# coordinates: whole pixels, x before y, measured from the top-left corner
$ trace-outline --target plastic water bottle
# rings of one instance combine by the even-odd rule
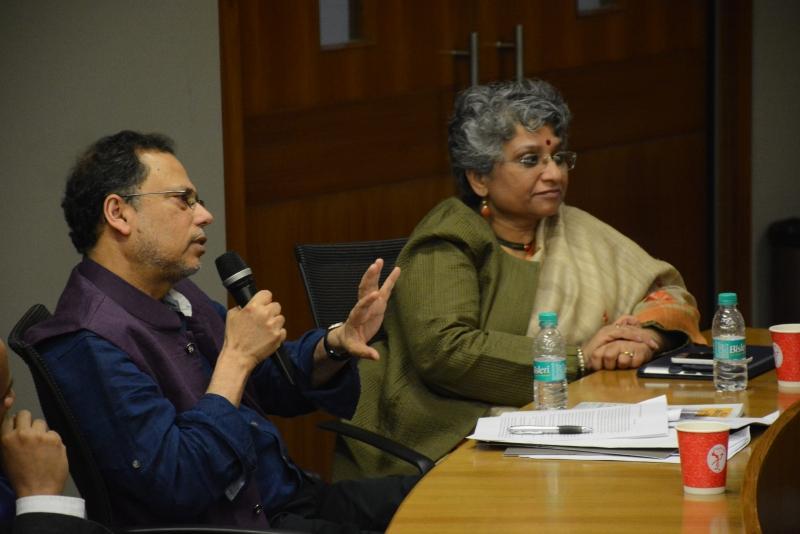
[[[717,391],[741,391],[746,389],[748,380],[747,371],[745,333],[745,323],[743,317],[737,308],[738,299],[736,293],[719,293],[718,298],[718,307],[712,322],[712,333],[714,357],[713,374],[714,384]]]
[[[557,327],[558,315],[554,312],[540,312],[539,317],[540,330],[534,340],[533,351],[534,405],[536,409],[545,410],[566,408],[567,402],[566,361],[565,343]]]

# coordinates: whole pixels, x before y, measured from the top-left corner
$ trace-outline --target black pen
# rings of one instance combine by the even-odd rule
[[[541,426],[534,425],[517,425],[511,426],[508,429],[511,434],[576,434],[591,433],[593,429],[585,426],[573,425]]]

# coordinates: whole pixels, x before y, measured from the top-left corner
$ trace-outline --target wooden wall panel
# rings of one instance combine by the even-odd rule
[[[747,323],[751,321],[751,212],[751,144],[752,60],[751,56],[752,38],[752,4],[750,0],[730,0],[718,2],[718,84],[715,95],[719,110],[717,129],[719,133],[718,145],[717,194],[715,200],[718,212],[717,291],[737,291],[741,309]]]
[[[707,167],[704,132],[655,139],[645,142],[588,150],[581,153],[575,170],[571,171],[567,203],[585,209],[605,222],[620,230],[654,256],[672,264],[680,271],[688,288],[694,295],[703,314],[700,321],[704,329],[710,326],[712,303],[709,298],[711,286],[711,273],[706,258],[710,256],[711,228],[707,223],[712,215],[708,210],[710,188],[707,182],[696,187],[676,186],[685,176],[697,176],[697,170]],[[706,224],[693,225],[686,222],[698,219]]]
[[[375,99],[316,109],[312,112],[304,111],[275,113],[254,118],[245,123],[247,192],[250,203],[271,202],[303,196],[329,193],[447,173],[446,150],[447,101],[452,101],[452,95],[443,96],[439,90]]]
[[[222,114],[225,183],[226,243],[228,250],[243,251],[247,249],[246,230],[244,151],[245,144],[244,129],[244,108],[242,98],[242,71],[240,39],[241,31],[239,7],[237,0],[219,0],[219,14]]]
[[[278,1],[242,0],[238,7],[242,30],[241,39],[242,62],[247,81],[243,88],[244,106],[250,116],[282,110],[301,109],[368,98],[375,98],[451,86],[454,69],[465,72],[466,61],[455,61],[447,51],[466,48],[468,32],[475,27],[477,14],[472,1],[454,0],[425,1],[421,0],[363,0],[367,33],[364,40],[337,47],[320,48],[319,43],[317,0]]]
[[[694,0],[616,0],[619,8],[587,16],[579,16],[576,11],[577,2],[570,0],[555,5],[551,0],[481,0],[478,19],[485,22],[486,36],[482,41],[485,45],[485,79],[513,78],[514,51],[498,51],[488,45],[497,40],[508,42],[513,40],[515,24],[523,24],[525,37],[524,43],[525,73],[529,76],[547,72],[601,65],[638,58],[645,58],[670,51],[695,50],[703,57],[706,49],[708,2]],[[495,71],[488,70],[495,57],[501,62]]]
[[[570,134],[570,146],[577,150],[632,143],[650,139],[702,130],[706,129],[707,115],[705,72],[707,68],[707,60],[692,50],[680,50],[643,58],[637,58],[605,65],[598,65],[543,73],[543,77],[561,90],[573,113],[574,119]]]

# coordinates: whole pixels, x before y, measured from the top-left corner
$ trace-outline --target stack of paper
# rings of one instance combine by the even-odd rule
[[[523,447],[510,447],[505,450],[504,455],[536,459],[601,460],[670,463],[680,463],[679,453],[677,448],[664,449],[660,448],[648,449],[650,448],[635,449],[563,447],[557,448],[545,446],[527,446]],[[728,449],[728,460],[745,448],[751,440],[749,426],[730,434]]]
[[[668,412],[669,426],[674,427],[677,423],[690,420],[714,421],[724,423],[733,430],[753,424],[767,426],[771,425],[778,417],[781,412],[777,411],[759,418],[747,417],[741,417],[743,410],[743,404],[708,404],[686,405],[668,405]],[[608,407],[624,405],[619,403],[583,402],[574,407],[578,409]]]
[[[507,454],[542,458],[677,462],[677,434],[673,426],[677,421],[692,418],[723,421],[734,429],[744,427],[752,423],[769,424],[777,418],[778,412],[763,418],[741,418],[742,405],[668,406],[664,395],[636,404],[584,404],[568,410],[508,412],[496,417],[479,418],[475,431],[469,438],[497,444],[519,445],[508,450]],[[577,425],[591,428],[591,432],[578,434],[515,434],[510,432],[510,427],[520,425],[543,426]],[[750,440],[749,427],[731,434],[728,451],[729,458],[747,446]]]

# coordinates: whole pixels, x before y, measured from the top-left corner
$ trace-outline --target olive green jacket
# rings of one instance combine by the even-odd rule
[[[492,405],[522,406],[532,401],[532,338],[526,336],[533,308],[540,263],[520,259],[502,251],[489,226],[480,216],[455,197],[438,204],[419,224],[396,262],[403,269],[389,303],[384,323],[388,340],[375,344],[381,355],[380,362],[365,361],[360,364],[362,392],[353,423],[398,441],[436,460],[450,451],[472,431],[478,418],[485,415]],[[351,440],[338,443],[334,472],[336,479],[414,472],[411,467],[371,447]],[[569,373],[574,377],[577,366],[574,355],[568,358]]]

